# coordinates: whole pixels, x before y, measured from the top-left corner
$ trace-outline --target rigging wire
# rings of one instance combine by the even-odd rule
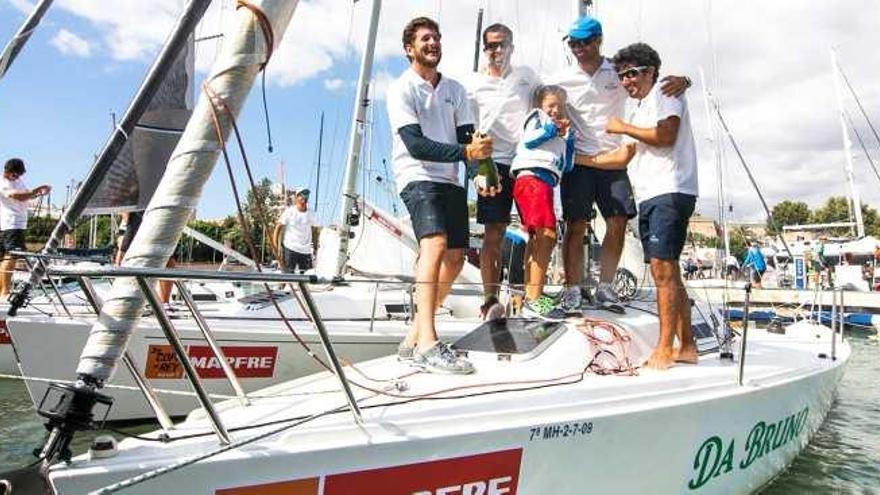
[[[846,85],[853,97],[861,113],[868,125],[879,145],[880,143],[880,135],[873,125],[864,108],[858,95],[855,91],[848,78],[842,68],[838,59],[836,67]]]
[[[269,113],[266,92],[266,72],[265,68],[261,73],[261,90],[262,102],[267,138],[267,149],[269,153],[273,153],[274,149],[273,145]]]
[[[748,178],[756,193],[767,216],[768,222],[773,222],[773,218],[772,213],[752,173],[750,168],[738,146],[736,141],[728,127],[726,122],[723,117],[720,107],[717,101],[712,101],[716,116],[723,130],[746,173]],[[779,233],[777,236],[788,254],[790,259],[795,259],[784,237]]]
[[[848,111],[844,110],[843,113],[849,125],[856,137],[869,163],[871,168],[878,180],[880,180],[880,172],[878,172],[877,166],[873,160],[864,141],[856,128]]]

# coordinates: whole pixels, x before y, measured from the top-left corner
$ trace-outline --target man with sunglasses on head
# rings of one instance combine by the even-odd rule
[[[510,168],[520,136],[523,121],[530,108],[532,94],[541,85],[538,76],[529,67],[511,66],[511,57],[514,50],[512,30],[504,24],[497,23],[489,26],[482,32],[483,50],[486,60],[485,67],[464,81],[473,102],[480,128],[491,136],[493,145],[492,158],[498,170],[499,188],[483,188],[477,182],[477,222],[485,227],[480,257],[480,267],[484,293],[484,302],[481,308],[483,318],[489,320],[504,317],[505,310],[498,300],[501,265],[501,249],[513,202],[513,180],[510,174]]]
[[[694,209],[698,191],[697,159],[686,98],[682,95],[675,97],[664,95],[657,85],[661,61],[657,52],[647,44],[635,43],[620,50],[613,60],[623,86],[631,98],[625,122],[617,117],[608,119],[607,133],[635,140],[637,151],[629,167],[638,203],[640,233],[645,259],[649,264],[657,290],[657,302],[660,325],[658,344],[644,366],[656,369],[665,369],[677,362],[697,364],[697,351],[691,330],[690,307],[678,263],[686,238],[688,223]],[[675,350],[673,341],[677,335],[680,346]]]
[[[398,358],[428,371],[437,373],[466,374],[475,372],[472,363],[454,352],[449,345],[439,341],[434,322],[435,311],[448,294],[452,283],[461,271],[468,242],[468,217],[466,193],[459,181],[459,163],[490,157],[492,150],[492,138],[474,135],[474,119],[464,86],[437,71],[442,53],[441,36],[438,24],[429,18],[420,17],[410,21],[403,30],[402,45],[411,66],[387,89],[386,100],[389,119],[393,134],[393,169],[400,196],[410,215],[414,232],[419,244],[416,272],[416,313],[413,327],[398,348]]]
[[[606,221],[606,232],[602,243],[600,257],[600,282],[594,294],[595,303],[601,308],[622,310],[612,284],[623,247],[627,221],[637,214],[631,185],[625,168],[634,151],[632,146],[621,145],[620,137],[606,132],[606,125],[611,117],[622,117],[627,94],[621,85],[613,63],[601,55],[602,27],[598,19],[585,15],[572,24],[567,37],[567,41],[576,63],[546,82],[562,86],[568,94],[569,117],[576,134],[576,164],[581,165],[563,176],[561,183],[561,200],[566,229],[563,245],[563,260],[565,271],[565,288],[561,302],[564,310],[579,313],[581,304],[581,288],[584,277],[584,239],[594,202]],[[686,77],[666,76],[661,87],[664,94],[679,95],[691,84]]]

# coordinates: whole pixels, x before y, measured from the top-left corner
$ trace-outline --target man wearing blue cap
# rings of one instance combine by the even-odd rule
[[[563,257],[566,289],[563,293],[562,306],[568,311],[579,311],[581,303],[580,287],[583,283],[584,247],[583,241],[593,204],[597,204],[606,222],[606,231],[600,255],[600,282],[595,293],[596,304],[604,308],[616,307],[618,298],[611,286],[623,247],[627,220],[636,216],[636,207],[625,165],[632,157],[634,150],[631,145],[621,146],[620,136],[606,133],[607,122],[612,117],[622,117],[628,94],[621,85],[613,63],[601,55],[602,27],[598,19],[584,15],[572,25],[567,36],[567,43],[577,62],[549,81],[563,87],[568,94],[569,116],[576,133],[576,163],[580,166],[563,176],[561,187],[563,217],[566,222],[566,231],[563,243]],[[663,94],[676,95],[683,93],[691,82],[685,77],[667,76],[661,81]]]

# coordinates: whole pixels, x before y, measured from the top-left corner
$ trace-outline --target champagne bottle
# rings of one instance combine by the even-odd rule
[[[477,160],[477,171],[476,175],[486,177],[486,188],[496,188],[499,184],[498,172],[495,164],[491,157],[482,158]]]

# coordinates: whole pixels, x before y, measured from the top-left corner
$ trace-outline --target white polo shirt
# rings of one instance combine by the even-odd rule
[[[435,162],[418,160],[410,155],[397,131],[406,125],[420,124],[423,135],[428,139],[442,143],[457,144],[456,128],[465,125],[474,125],[475,121],[464,87],[456,81],[442,75],[436,88],[429,82],[424,80],[409,67],[403,74],[390,85],[386,93],[386,101],[389,120],[392,131],[392,151],[393,169],[398,191],[402,191],[409,183],[417,181],[429,181],[460,185],[459,176],[460,162]]]
[[[516,153],[516,148],[522,132],[522,123],[531,108],[531,103],[534,92],[540,85],[540,81],[536,73],[528,67],[513,67],[502,77],[494,77],[483,72],[472,74],[463,80],[478,120],[477,129],[487,131],[493,139],[493,148],[492,159],[499,163],[510,165]],[[485,119],[492,120],[487,130]]]
[[[9,180],[4,177],[0,176],[0,230],[26,229],[28,217],[28,201],[20,201],[9,197],[9,194],[15,191],[27,191],[28,189],[25,184],[20,178],[15,180]]]
[[[617,148],[621,142],[620,136],[606,133],[608,119],[612,116],[620,117],[624,115],[625,103],[628,96],[620,83],[613,62],[604,58],[602,64],[592,76],[575,63],[561,72],[547,78],[546,83],[559,85],[566,90],[569,116],[573,127],[577,132],[575,147],[578,153],[592,155]]]
[[[659,84],[655,84],[649,93],[641,100],[629,99],[626,120],[633,125],[642,128],[655,128],[658,122],[672,116],[677,116],[680,120],[679,128],[674,146],[659,147],[646,144],[640,141],[636,142],[637,151],[628,168],[636,199],[639,203],[663,194],[680,193],[698,196],[697,158],[687,103],[685,96],[671,97],[663,95]]]

